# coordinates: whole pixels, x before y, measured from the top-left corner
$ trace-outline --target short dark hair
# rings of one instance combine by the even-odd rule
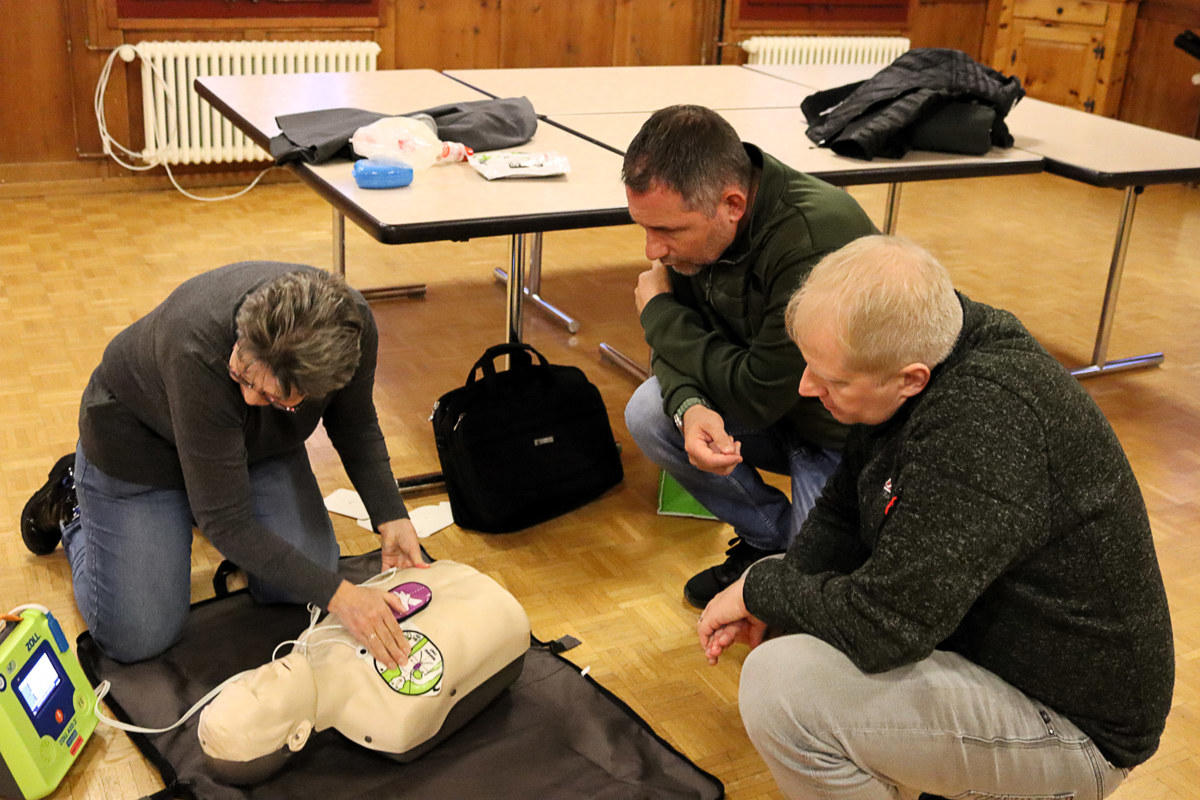
[[[346,385],[355,374],[361,355],[360,340],[364,322],[362,313],[341,277],[319,270],[306,270],[286,274],[259,287],[246,296],[236,315],[238,348],[248,360],[262,363],[277,381],[285,397],[296,391],[306,397],[322,398]]]
[[[625,154],[622,171],[623,184],[634,193],[643,194],[658,185],[680,194],[686,207],[708,213],[714,211],[723,191],[731,185],[749,191],[752,173],[752,164],[737,133],[729,122],[711,109],[695,105],[675,105],[656,111],[640,129]]]

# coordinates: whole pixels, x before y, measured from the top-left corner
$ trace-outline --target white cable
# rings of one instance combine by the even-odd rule
[[[234,675],[224,681],[199,700],[177,721],[171,725],[163,728],[148,728],[132,725],[106,716],[100,709],[100,702],[109,692],[111,685],[108,680],[103,680],[95,690],[95,700],[94,713],[98,721],[111,727],[130,732],[153,734],[164,733],[180,726],[210,701],[229,683],[253,671],[249,670]]]
[[[19,617],[21,612],[28,609],[32,609],[37,610],[46,615],[50,614],[49,609],[43,605],[30,603],[17,606],[9,611],[9,615]],[[9,620],[4,619],[0,621],[0,633],[6,628]]]
[[[122,145],[109,133],[103,101],[114,61],[119,55],[125,62],[132,62],[135,56],[143,58],[151,69],[151,80],[159,83],[169,100],[174,100],[174,89],[165,79],[160,70],[152,61],[145,59],[136,44],[126,44],[112,50],[101,71],[94,96],[94,111],[102,143],[103,151],[121,166],[132,171],[146,171],[161,165],[175,188],[185,196],[197,201],[210,202],[234,199],[245,194],[255,187],[265,174],[276,167],[272,165],[261,171],[247,187],[233,194],[213,197],[205,197],[192,194],[178,183],[168,163],[164,161],[145,159],[143,155],[133,151]],[[170,144],[166,134],[156,120],[151,132],[153,141],[147,141],[147,147],[153,146],[155,152],[159,152]],[[132,159],[145,160],[147,164],[139,165],[128,162],[114,152],[114,148]]]
[[[181,718],[171,725],[163,728],[146,728],[122,722],[104,715],[99,704],[111,689],[111,683],[106,679],[96,687],[94,712],[98,721],[108,726],[131,732],[151,734],[165,733],[180,726],[220,693],[225,686],[243,676],[251,674],[257,670],[247,670],[229,677],[195,703]],[[309,604],[310,624],[296,639],[279,643],[272,652],[271,661],[275,661],[280,648],[290,644],[294,646],[294,651],[308,657],[308,651],[312,648],[329,645],[342,645],[357,650],[359,645],[340,638],[323,638],[316,641],[310,641],[316,633],[339,636],[339,630],[345,630],[345,626],[340,623],[328,623],[319,629],[316,625],[322,610],[314,604]],[[395,575],[396,569],[392,568],[359,585],[368,586],[383,582]],[[36,608],[48,613],[44,607],[28,603],[13,610],[14,614],[26,608]]]

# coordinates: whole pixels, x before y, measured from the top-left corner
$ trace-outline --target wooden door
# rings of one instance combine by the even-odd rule
[[[1036,20],[1018,19],[1013,22],[1009,73],[1019,77],[1029,97],[1092,112],[1095,102],[1094,96],[1100,60],[1103,50],[1103,28],[1042,23]]]

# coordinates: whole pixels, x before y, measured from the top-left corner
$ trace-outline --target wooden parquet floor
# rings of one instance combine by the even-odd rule
[[[640,233],[632,227],[546,234],[543,295],[583,321],[575,336],[531,310],[525,337],[553,362],[577,364],[600,387],[622,447],[626,481],[584,509],[518,534],[491,537],[451,527],[424,541],[433,556],[467,562],[498,579],[524,603],[539,638],[575,635],[583,644],[568,655],[651,723],[670,743],[722,780],[733,800],[777,798],[777,790],[742,730],[735,702],[743,649],[710,669],[695,644],[695,612],[682,601],[681,585],[690,574],[720,559],[731,531],[720,524],[655,515],[657,473],[631,443],[621,414],[634,382],[596,355],[601,340],[641,359],[646,354],[632,306],[632,286],[644,263]],[[330,211],[323,201],[295,182],[260,187],[237,201],[200,204],[173,192],[61,195],[0,200],[0,576],[0,612],[26,601],[49,605],[72,638],[81,630],[63,554],[33,558],[18,540],[17,514],[55,459],[74,446],[78,397],[108,340],[190,275],[228,262],[263,258],[329,265]],[[1118,430],[1146,495],[1173,612],[1178,658],[1175,703],[1160,751],[1116,792],[1118,800],[1187,800],[1200,795],[1200,539],[1194,536],[1200,503],[1200,276],[1200,191],[1182,186],[1150,187],[1139,203],[1110,358],[1163,350],[1168,358],[1162,367],[1092,379],[1086,385]],[[900,231],[935,250],[971,297],[1013,310],[1057,357],[1073,367],[1089,361],[1121,197],[1046,175],[907,185],[900,210]],[[434,399],[463,381],[476,356],[503,337],[504,295],[491,270],[508,262],[506,239],[385,247],[350,227],[347,248],[350,281],[359,287],[425,281],[429,296],[375,304],[382,339],[377,402],[397,476],[434,471],[437,459],[427,418]],[[83,800],[141,797],[162,786],[157,775],[121,732],[101,728],[53,798]],[[327,491],[350,484],[320,434],[309,445],[319,478]],[[200,538],[194,550],[193,594],[206,597],[219,556]],[[373,550],[375,538],[345,519],[334,521],[345,553]],[[884,192],[880,186],[852,190],[877,221],[883,216]],[[444,498],[434,493],[409,497],[412,507]]]

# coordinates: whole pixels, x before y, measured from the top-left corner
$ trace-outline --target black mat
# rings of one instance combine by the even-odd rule
[[[569,800],[722,798],[724,786],[666,743],[626,705],[547,646],[535,640],[516,683],[462,729],[418,760],[404,765],[351,743],[331,729],[315,735],[272,779],[253,787],[229,787],[216,782],[206,771],[196,734],[199,713],[177,730],[157,735],[130,734],[134,741],[160,771],[167,788],[153,797],[210,800],[273,798],[329,800],[408,798],[424,800],[517,800]],[[268,662],[276,643],[296,637],[308,623],[307,613],[299,607],[256,605],[245,591],[194,605],[182,641],[155,660],[126,666],[104,657],[86,631],[77,640],[79,658],[94,685],[105,679],[113,685],[106,702],[118,718],[146,728],[172,725],[194,702],[230,675]],[[342,559],[342,572],[355,582],[378,572],[378,553]]]

